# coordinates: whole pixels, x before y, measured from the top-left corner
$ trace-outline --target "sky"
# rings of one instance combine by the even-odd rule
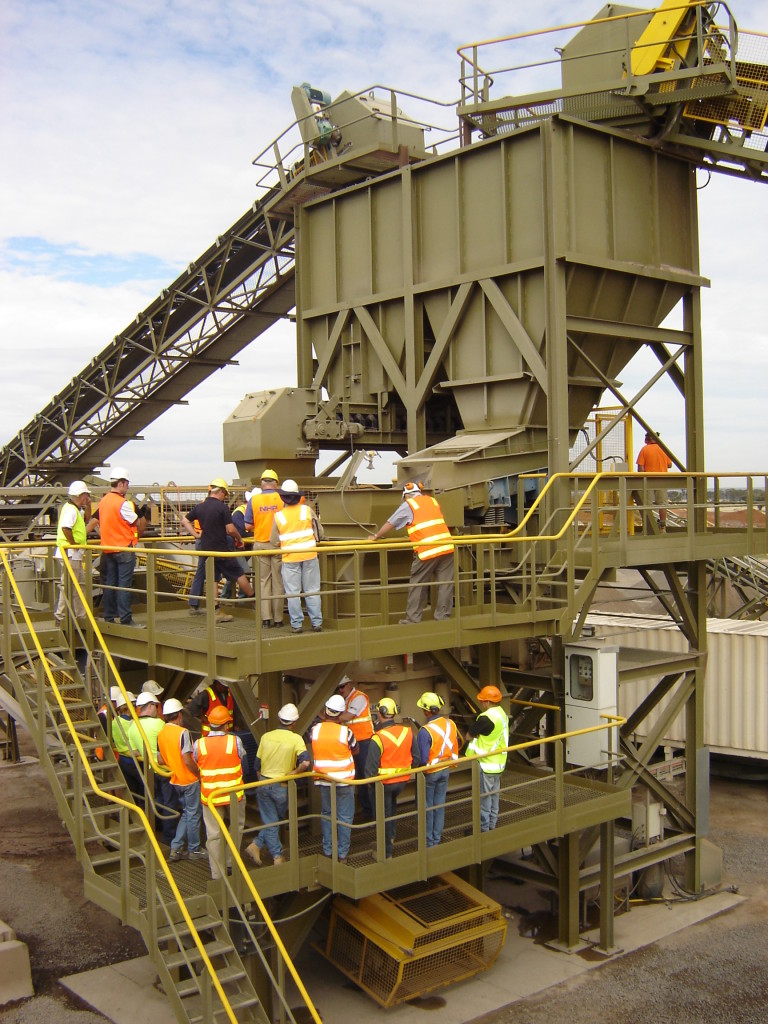
[[[449,102],[458,98],[459,44],[586,19],[597,13],[597,1],[540,2],[532,8],[495,0],[387,0],[301,4],[293,0],[170,0],[60,0],[6,0],[0,11],[0,124],[4,152],[0,167],[0,338],[4,383],[0,414],[0,445],[5,444],[187,266],[251,206],[256,196],[253,158],[293,121],[290,87],[306,80],[334,95],[379,84]],[[710,471],[744,471],[768,468],[768,415],[762,392],[768,372],[765,318],[765,234],[768,188],[724,176],[699,174],[701,270],[713,283],[703,296],[706,463]],[[137,481],[188,484],[217,476],[236,477],[235,465],[222,461],[222,423],[247,392],[295,384],[294,328],[281,322],[240,354],[237,365],[217,372],[173,409],[112,457]],[[682,406],[669,387],[655,391],[640,407],[670,446],[682,451]],[[759,0],[734,0],[733,12],[741,27],[768,30],[768,12]],[[649,364],[625,369],[621,382],[628,395],[646,378]],[[382,460],[368,480],[390,479],[392,469]]]

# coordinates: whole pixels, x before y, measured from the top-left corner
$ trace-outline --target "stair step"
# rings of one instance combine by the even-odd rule
[[[178,950],[163,956],[165,963],[169,970],[181,967],[189,963],[193,964],[202,962],[202,956],[196,945],[186,947],[184,951]],[[216,956],[227,955],[234,951],[234,947],[228,939],[216,939],[203,944],[210,959]],[[191,937],[186,925],[183,921],[181,925],[185,930],[179,933],[181,937]],[[198,926],[198,932],[206,930]],[[221,920],[217,924],[221,924]]]
[[[115,792],[128,787],[123,778],[116,778],[104,780],[99,782],[100,789],[106,792]],[[82,795],[88,797],[92,796],[96,797],[100,796],[88,785],[83,787]],[[65,797],[70,798],[74,796],[74,790],[69,787],[63,790]],[[109,802],[108,806],[112,807],[116,805]],[[111,766],[117,770],[117,765]],[[95,806],[92,810],[96,810]]]
[[[185,921],[181,919],[176,923],[175,932],[169,926],[165,926],[158,928],[157,937],[158,943],[165,940],[176,941],[176,935],[181,936],[189,936],[189,931]],[[193,923],[198,932],[200,932],[223,927],[223,922],[219,916],[207,915],[202,915],[193,918]]]
[[[251,1007],[257,1008],[261,1007],[261,1003],[257,996],[238,993],[229,997],[230,1006],[236,1013],[237,1018],[242,1024],[250,1018],[241,1016],[243,1011]],[[206,1019],[203,1013],[193,1014],[188,1012],[189,1024],[210,1024],[210,1019]],[[212,1018],[214,1022],[228,1020],[228,1016],[223,1006],[213,1008]]]
[[[246,973],[242,966],[234,964],[216,970],[217,976],[222,986],[241,980],[247,977]],[[200,994],[200,979],[198,975],[175,983],[175,987],[178,994],[183,998]]]

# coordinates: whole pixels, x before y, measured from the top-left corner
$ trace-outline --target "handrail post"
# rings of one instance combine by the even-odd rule
[[[555,751],[555,795],[556,827],[558,836],[563,834],[564,798],[564,740],[560,739],[555,741],[554,745]]]

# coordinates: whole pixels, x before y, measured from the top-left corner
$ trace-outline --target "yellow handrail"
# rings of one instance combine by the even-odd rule
[[[210,976],[231,1024],[239,1024],[236,1017],[179,890],[158,843],[144,810],[133,803],[100,788],[81,743],[78,735],[53,675],[48,661],[32,622],[4,550],[0,547],[0,557],[48,681],[61,710],[90,785],[97,795],[138,815],[181,913]]]

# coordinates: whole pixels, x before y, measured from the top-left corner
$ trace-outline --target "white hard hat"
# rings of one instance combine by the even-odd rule
[[[298,485],[296,481],[292,479],[288,479],[283,481],[283,483],[280,489],[285,492],[290,493],[298,493],[299,489]]]
[[[341,695],[333,694],[326,702],[325,707],[326,711],[331,717],[335,717],[345,711],[346,707],[346,703]]]
[[[138,696],[136,700],[136,706],[137,708],[145,706],[151,703],[157,704],[159,706],[160,703],[155,695],[146,691],[142,691]]]
[[[127,702],[124,696],[118,690],[118,695],[114,699],[114,703],[117,710],[121,708],[127,706]]]
[[[110,470],[109,477],[110,482],[116,482],[123,479],[130,480],[130,475],[127,469],[122,466],[115,466]]]
[[[154,679],[149,679],[142,685],[142,692],[153,694],[155,696],[159,696],[163,693],[163,689]]]
[[[299,713],[295,704],[291,703],[287,703],[278,711],[278,719],[283,722],[288,724],[296,722],[299,717]]]
[[[417,482],[409,482],[404,483],[403,490],[403,495],[413,494],[417,494],[421,493],[422,489],[421,484]]]
[[[134,704],[136,703],[137,699],[136,695],[131,691],[126,691],[127,696],[129,701]]]
[[[84,494],[89,494],[90,492],[88,485],[83,480],[73,481],[69,486],[68,491],[69,497],[78,497]]]
[[[162,714],[165,716],[178,714],[179,712],[183,711],[183,705],[177,698],[171,698],[166,700],[162,708]]]
[[[115,703],[122,695],[120,688],[117,686],[111,686],[109,692],[110,700]]]

